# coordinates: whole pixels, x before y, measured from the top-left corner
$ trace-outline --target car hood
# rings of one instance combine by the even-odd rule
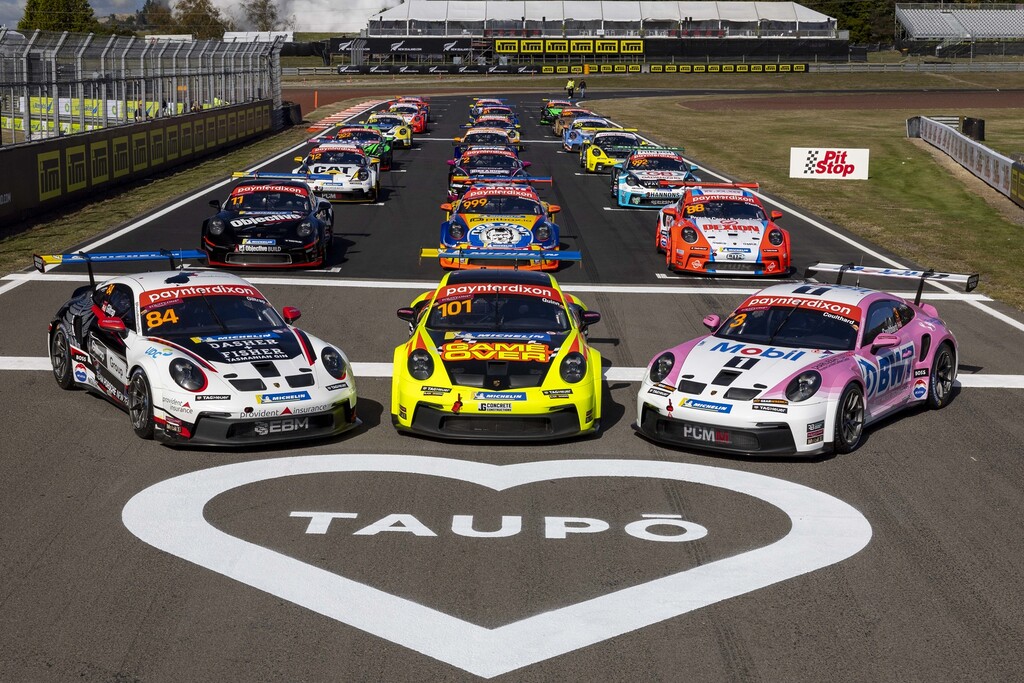
[[[550,367],[569,337],[575,333],[525,332],[506,332],[436,331],[427,331],[452,384],[498,391],[539,386],[543,383]]]
[[[543,218],[538,216],[491,216],[472,215],[462,218],[468,228],[465,240],[473,247],[494,248],[522,248],[530,246],[534,241],[533,227]]]
[[[302,347],[310,348],[309,342],[303,333],[295,332],[286,328],[277,328],[268,331],[245,333],[230,333],[200,336],[187,336],[179,335],[163,337],[168,341],[214,365],[229,365],[232,372],[245,371],[243,366],[256,362],[270,361],[297,369],[311,367]]]
[[[708,337],[693,345],[683,361],[674,368],[667,379],[676,387],[681,379],[705,385],[702,395],[707,396],[717,390],[721,397],[729,388],[761,389],[761,394],[773,388],[807,367],[827,358],[848,353],[824,350],[758,345],[714,337]]]
[[[755,253],[761,242],[763,235],[767,229],[768,221],[703,218],[692,219],[693,223],[704,236],[716,252],[726,252],[730,249],[743,249],[742,253]]]
[[[224,218],[235,235],[245,238],[279,238],[292,235],[294,228],[307,219],[308,215],[302,212],[284,212],[271,212],[228,214]]]

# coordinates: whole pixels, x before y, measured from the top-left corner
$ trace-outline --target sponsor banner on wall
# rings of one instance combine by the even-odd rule
[[[868,179],[869,149],[831,148],[791,148],[790,178],[837,179]]]
[[[360,41],[365,43],[365,50],[372,54],[403,55],[452,54],[465,54],[471,51],[472,40],[468,38],[461,38],[455,39],[445,38],[367,38]]]
[[[995,189],[1007,196],[1011,196],[1011,172],[1013,160],[990,149],[978,142],[964,135],[952,127],[925,117],[919,117],[919,137],[944,152],[969,171]]]

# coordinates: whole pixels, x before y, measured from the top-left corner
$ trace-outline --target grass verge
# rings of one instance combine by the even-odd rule
[[[840,118],[819,110],[749,111],[724,110],[712,111],[684,110],[687,97],[603,100],[589,103],[594,109],[627,126],[636,126],[661,143],[684,146],[691,157],[739,180],[760,182],[762,190],[802,207],[916,264],[945,271],[981,273],[981,291],[1024,311],[1024,285],[1019,276],[1019,264],[1024,262],[1024,212],[1005,198],[933,155],[928,145],[906,138],[906,119],[921,112],[914,110],[843,111]],[[789,179],[789,151],[791,147],[845,147],[870,149],[870,180],[864,181]],[[1024,135],[1017,110],[985,109],[972,114],[984,118],[994,140],[1011,146]]]
[[[169,202],[182,195],[223,178],[235,171],[243,170],[300,142],[311,135],[303,124],[234,149],[222,155],[209,157],[193,166],[183,166],[176,170],[126,186],[99,199],[79,205],[63,212],[51,212],[20,227],[15,233],[0,240],[0,273],[9,273],[30,266],[32,253],[60,253],[107,232]],[[366,99],[356,98],[333,103],[308,114],[305,119],[313,121]],[[197,248],[200,225],[196,225],[195,244],[181,245],[153,245],[154,247]]]

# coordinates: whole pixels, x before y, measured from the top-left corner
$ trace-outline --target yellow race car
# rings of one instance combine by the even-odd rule
[[[446,273],[436,289],[418,296],[408,308],[398,309],[398,317],[411,325],[411,337],[394,350],[391,410],[392,423],[398,430],[449,439],[551,440],[598,432],[601,413],[602,366],[600,353],[587,345],[587,328],[601,319],[599,313],[589,310],[576,298],[563,292],[550,274],[515,270],[472,270]],[[494,258],[508,258],[499,249]],[[562,256],[576,261],[580,254]]]
[[[367,120],[358,122],[362,125],[377,129],[391,142],[392,146],[407,149],[412,147],[413,131],[411,126],[401,114],[392,112],[375,112]]]
[[[634,150],[647,144],[637,133],[625,130],[619,131],[606,131],[596,132],[590,140],[584,141],[580,148],[580,166],[590,173],[601,173],[609,170],[614,166],[625,161]]]

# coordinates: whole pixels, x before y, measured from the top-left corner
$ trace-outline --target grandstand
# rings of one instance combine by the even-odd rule
[[[410,0],[371,17],[365,35],[371,37],[469,36],[483,38],[506,36],[529,37],[597,37],[609,36],[751,38],[838,38],[836,19],[793,2],[706,1],[554,0]]]
[[[971,54],[1024,54],[1024,4],[916,4],[896,4],[895,9],[895,33],[898,45],[916,52],[929,52],[934,49],[937,55],[953,55],[964,46],[970,46]]]

